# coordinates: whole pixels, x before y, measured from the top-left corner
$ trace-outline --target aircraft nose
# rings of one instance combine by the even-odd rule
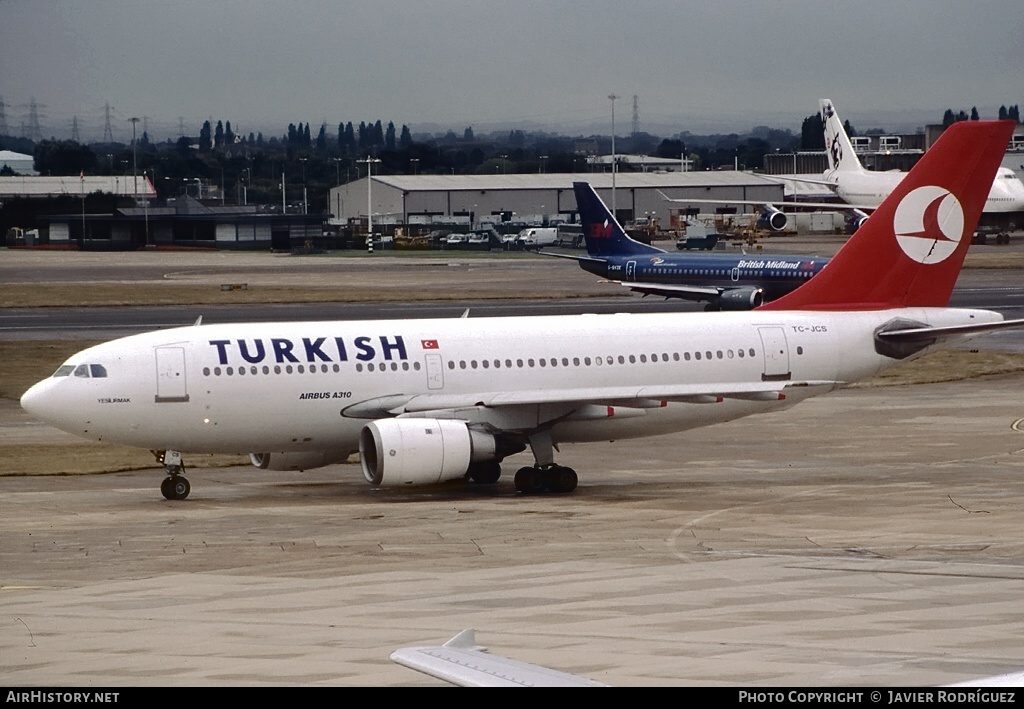
[[[29,388],[22,396],[20,400],[21,407],[27,412],[40,420],[48,422],[52,420],[52,415],[54,411],[53,402],[52,386],[50,380],[43,380]]]

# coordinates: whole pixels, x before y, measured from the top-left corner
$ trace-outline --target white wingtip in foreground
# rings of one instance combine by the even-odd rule
[[[466,629],[441,646],[403,647],[391,653],[390,659],[398,664],[449,683],[465,687],[605,687],[609,686],[578,675],[571,674],[490,654],[485,648],[476,645],[474,629]],[[1024,687],[1024,672],[1015,672],[955,683],[943,686],[957,688]]]
[[[602,687],[607,685],[575,675],[490,654],[483,647],[476,645],[474,629],[465,629],[442,646],[409,647],[398,649],[389,656],[396,663],[439,679],[462,687]]]

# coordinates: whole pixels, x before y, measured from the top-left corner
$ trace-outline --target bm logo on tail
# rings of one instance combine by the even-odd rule
[[[612,230],[610,222],[606,219],[603,223],[592,223],[590,226],[590,238],[597,239],[610,239]]]

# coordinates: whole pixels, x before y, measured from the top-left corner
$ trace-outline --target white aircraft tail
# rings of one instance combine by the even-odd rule
[[[819,99],[820,109],[823,123],[825,144],[829,165],[829,172],[841,171],[846,172],[865,172],[857,156],[851,142],[836,111],[831,99]]]

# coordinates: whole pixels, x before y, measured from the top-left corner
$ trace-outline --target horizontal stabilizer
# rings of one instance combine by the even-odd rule
[[[939,327],[922,326],[880,331],[876,336],[888,342],[918,342],[925,341],[934,342],[945,338],[980,334],[993,331],[1024,327],[1024,319],[1017,319],[993,322]]]

